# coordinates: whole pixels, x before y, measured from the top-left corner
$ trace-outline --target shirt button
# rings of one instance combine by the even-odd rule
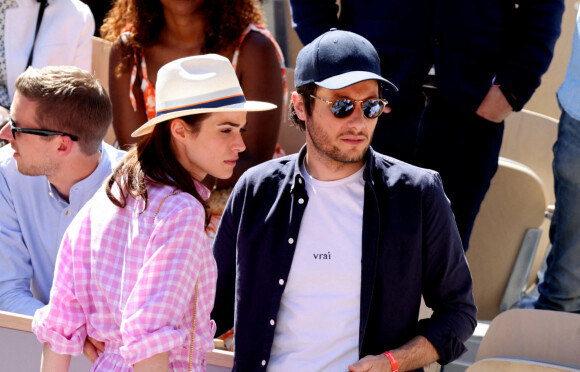
[[[71,216],[72,212],[69,210],[68,210],[65,212],[66,216]]]
[[[262,360],[261,365],[264,366],[266,365],[266,360]]]
[[[302,183],[303,182],[301,178],[298,178],[298,181],[301,185]]]
[[[294,243],[294,239],[293,238],[289,238],[288,241],[289,244],[293,244]]]
[[[270,321],[270,325],[274,326],[275,324],[275,322],[272,318]]]
[[[282,285],[280,286],[284,285],[284,279],[280,279],[279,281],[279,285]]]
[[[304,203],[304,199],[302,198],[301,197],[298,201],[299,204],[303,204]]]

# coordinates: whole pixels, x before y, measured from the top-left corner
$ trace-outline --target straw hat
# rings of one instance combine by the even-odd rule
[[[195,114],[231,111],[262,111],[274,109],[276,105],[270,103],[255,101],[246,101],[235,72],[229,60],[225,57],[214,54],[209,54],[182,58],[170,62],[159,69],[155,91],[156,97],[156,117],[148,121],[132,133],[132,137],[138,137],[153,131],[154,126],[158,123],[179,117]]]

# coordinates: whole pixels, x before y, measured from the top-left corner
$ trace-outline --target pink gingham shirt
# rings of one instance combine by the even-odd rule
[[[208,238],[204,230],[205,210],[193,196],[182,192],[169,196],[175,190],[170,187],[147,183],[149,206],[142,214],[144,203],[142,199],[127,198],[127,207],[120,209],[108,200],[103,188],[82,209],[65,233],[57,260],[54,283],[50,295],[50,303],[35,313],[32,327],[40,342],[48,344],[56,353],[76,355],[82,353],[84,341],[87,335],[106,343],[105,351],[94,364],[91,371],[132,371],[132,364],[168,350],[171,371],[187,371],[188,367],[195,284],[199,280],[193,362],[193,371],[205,371],[205,354],[212,350],[215,327],[210,315],[214,302],[217,270]],[[197,183],[200,193],[205,199],[209,194],[209,190]],[[165,197],[164,201],[156,217],[156,212]]]

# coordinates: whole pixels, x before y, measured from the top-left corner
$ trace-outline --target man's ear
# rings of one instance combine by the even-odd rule
[[[170,130],[172,134],[176,141],[183,143],[186,139],[187,132],[186,125],[187,125],[182,118],[176,118],[171,120],[170,124]]]
[[[299,119],[303,121],[306,121],[307,115],[305,107],[304,99],[305,99],[302,95],[294,91],[292,94],[292,100],[296,114]]]
[[[70,154],[72,150],[73,144],[74,143],[70,137],[63,135],[62,136],[58,136],[58,139],[56,145],[58,154],[62,156],[66,156]]]

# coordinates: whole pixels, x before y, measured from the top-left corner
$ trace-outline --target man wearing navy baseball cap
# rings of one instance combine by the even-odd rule
[[[214,245],[214,253],[218,266],[218,285],[213,315],[220,334],[234,326],[235,350],[234,371],[402,371],[419,369],[435,361],[444,364],[456,359],[466,350],[464,344],[476,326],[476,309],[473,301],[471,278],[453,215],[436,172],[415,167],[375,152],[369,146],[379,115],[389,111],[382,97],[383,89],[398,90],[393,84],[381,76],[379,58],[373,46],[364,38],[351,32],[330,30],[303,48],[297,58],[295,76],[297,91],[292,94],[291,114],[294,124],[306,132],[306,144],[299,153],[265,163],[248,170],[237,183],[225,209]],[[430,318],[417,321],[422,297],[434,313]]]

